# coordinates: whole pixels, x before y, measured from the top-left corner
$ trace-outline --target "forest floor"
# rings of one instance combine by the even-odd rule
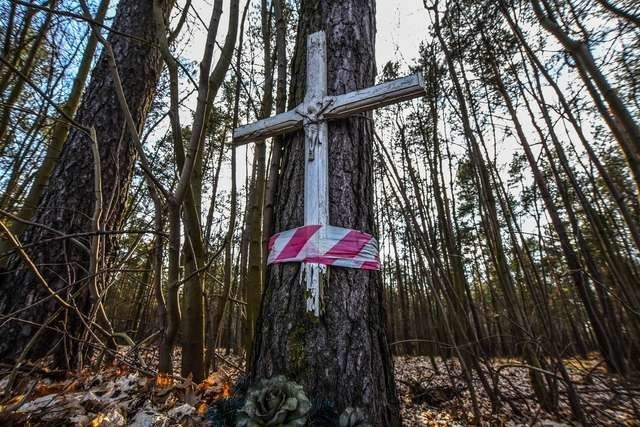
[[[404,357],[395,357],[396,379],[404,426],[469,425],[474,417],[471,395],[456,358],[445,362],[436,359],[437,373],[428,357]],[[559,393],[558,408],[555,413],[546,412],[534,398],[528,371],[522,360],[501,358],[490,360],[482,364],[490,381],[497,380],[501,406],[493,413],[490,399],[476,375],[473,380],[483,425],[512,426],[528,425],[543,426],[560,426],[577,424],[571,412],[564,383],[558,382]],[[607,373],[602,360],[596,353],[584,358],[565,359],[564,363],[580,396],[582,406],[592,425],[619,426],[640,426],[640,381],[636,378],[633,384],[622,384],[619,378]]]
[[[203,383],[195,384],[190,379],[152,376],[149,371],[125,362],[96,373],[89,369],[79,372],[52,371],[41,366],[25,365],[15,371],[12,366],[0,365],[0,425],[23,425],[134,426],[211,425],[212,409],[222,402],[232,401],[234,384],[242,378],[241,358],[229,354]],[[395,364],[397,384],[404,426],[433,426],[468,425],[474,417],[469,390],[462,378],[459,365],[454,358],[445,362],[437,359],[437,373],[428,357],[395,357]],[[485,365],[488,371],[499,372],[499,387],[503,404],[493,414],[491,404],[478,379],[473,378],[483,425],[515,426],[520,425],[554,426],[575,425],[562,386],[557,414],[544,412],[534,400],[527,371],[518,359],[493,359]],[[599,358],[594,355],[585,359],[568,359],[566,364],[580,393],[583,405],[593,424],[615,426],[640,426],[637,415],[640,404],[640,390],[637,385],[624,387],[616,377],[607,374]],[[5,394],[10,387],[11,395]]]

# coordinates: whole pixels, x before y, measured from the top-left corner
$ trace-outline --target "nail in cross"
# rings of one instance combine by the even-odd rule
[[[415,74],[363,89],[336,96],[327,96],[326,36],[324,32],[320,31],[309,35],[307,45],[307,72],[306,91],[304,101],[294,109],[235,129],[233,135],[234,143],[239,144],[257,141],[304,127],[305,142],[304,225],[329,225],[328,172],[328,120],[342,119],[352,115],[402,101],[419,97],[425,93],[421,74]],[[304,262],[302,272],[308,292],[307,309],[319,317],[321,284],[326,278],[327,265]],[[321,226],[317,232],[324,233],[326,228]]]

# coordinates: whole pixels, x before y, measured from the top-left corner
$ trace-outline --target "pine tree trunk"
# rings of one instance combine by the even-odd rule
[[[307,312],[305,290],[299,281],[300,263],[273,266],[269,269],[261,313],[256,329],[252,373],[252,381],[282,373],[303,385],[308,395],[314,400],[334,402],[339,412],[350,406],[363,407],[375,425],[396,426],[400,423],[390,355],[387,345],[382,304],[382,288],[379,273],[364,270],[329,268],[329,282],[325,288],[320,319]],[[313,31],[323,30],[327,33],[328,80],[329,96],[373,85],[375,72],[374,44],[375,36],[375,6],[372,0],[351,0],[332,2],[326,0],[318,2],[302,1],[296,53],[293,59],[292,86],[292,100],[294,104],[302,100],[305,88],[306,37]],[[370,121],[365,118],[353,118],[348,120],[333,122],[329,124],[329,207],[331,224],[374,234],[372,158],[372,129]],[[288,230],[303,224],[304,153],[302,135],[298,134],[284,143],[282,178],[275,204],[274,231]]]
[[[22,237],[22,244],[35,244],[27,250],[51,288],[67,300],[73,297],[80,311],[86,314],[90,312],[89,294],[85,285],[91,257],[88,251],[69,238],[61,239],[55,230],[67,234],[90,232],[95,201],[93,172],[94,164],[89,137],[74,128],[70,133],[58,163],[43,194],[33,221],[48,227],[29,226]],[[101,163],[103,199],[106,206],[102,216],[102,228],[106,230],[119,230],[137,155],[132,139],[126,129],[124,115],[118,102],[107,57],[104,50],[95,68],[75,121],[95,128]],[[160,72],[160,53],[150,44],[112,32],[109,37],[130,111],[137,127],[141,127],[151,104]],[[21,320],[8,323],[1,329],[0,358],[12,358],[17,356],[40,328],[61,306],[54,298],[50,298],[20,313]],[[0,313],[6,314],[39,301],[49,295],[35,279],[33,273],[16,259],[9,270],[14,272],[0,278]],[[143,40],[155,40],[151,0],[123,0],[119,3],[113,28],[120,32]],[[76,312],[63,310],[49,326],[66,330],[68,336],[80,338],[83,325]],[[34,342],[29,357],[44,356],[62,336],[56,331],[47,331]],[[77,340],[69,339],[58,351],[58,364],[66,365],[66,358],[76,358]],[[107,269],[116,251],[115,241],[107,239],[106,247],[100,255]],[[78,241],[89,247],[89,237],[77,237]],[[171,7],[172,1],[167,0],[162,3],[166,11]],[[38,241],[56,238],[42,245],[37,245]]]

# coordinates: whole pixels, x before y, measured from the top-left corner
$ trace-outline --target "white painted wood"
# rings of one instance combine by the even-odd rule
[[[397,79],[360,90],[355,91],[329,98],[333,100],[324,113],[324,117],[329,120],[344,118],[351,115],[422,96],[424,95],[424,85],[421,73],[417,73],[412,75]]]
[[[305,137],[305,172],[304,195],[304,218],[305,224],[314,224],[325,225],[329,224],[328,197],[328,126],[326,121],[317,116],[322,109],[327,90],[326,45],[325,32],[315,32],[308,37],[307,48],[307,73],[306,92],[303,106]],[[321,264],[311,263],[303,263],[301,280],[305,281],[307,292],[307,309],[318,317],[320,313],[320,303],[322,287],[327,277],[327,267]],[[314,237],[317,246],[325,231],[323,227]]]
[[[305,141],[304,225],[316,224],[329,226],[328,169],[328,127],[327,120],[334,120],[424,95],[424,87],[421,75],[416,74],[338,96],[327,96],[326,36],[324,32],[316,32],[309,36],[307,42],[307,78],[304,102],[294,109],[235,129],[233,135],[234,143],[241,144],[260,140],[304,127]],[[303,263],[300,278],[307,290],[307,309],[319,317],[323,286],[328,282],[328,266],[314,263]],[[316,246],[323,237],[324,228],[316,236]]]
[[[363,89],[336,96],[326,96],[326,92],[322,99],[322,104],[325,108],[321,116],[328,120],[335,120],[347,117],[351,115],[422,96],[424,92],[424,86],[421,74],[418,73],[401,78]],[[305,111],[306,101],[292,110],[236,128],[233,133],[234,143],[240,145],[300,129],[303,125],[303,114],[307,114]]]
[[[303,118],[296,110],[298,109],[281,113],[271,117],[257,121],[253,123],[245,125],[235,129],[233,133],[233,142],[239,145],[254,141],[263,140],[269,137],[275,136],[279,134],[290,132],[301,128],[303,123]]]

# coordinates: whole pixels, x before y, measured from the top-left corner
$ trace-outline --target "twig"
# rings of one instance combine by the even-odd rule
[[[226,239],[225,239],[220,247],[210,258],[208,262],[202,267],[197,269],[187,276],[178,282],[178,285],[184,284],[196,275],[197,275],[204,271],[208,270],[215,259],[221,254],[225,247]]]
[[[27,220],[19,217],[11,213],[4,210],[0,209],[0,214],[1,214],[14,220],[25,224],[42,228],[53,233],[58,234],[62,238],[68,238],[75,244],[87,252],[90,252],[88,247],[78,240],[73,237],[75,235],[69,235],[62,232],[46,225]],[[29,245],[21,245],[20,247],[24,249],[34,244]]]
[[[72,125],[85,133],[90,136],[90,131],[88,128],[77,122],[62,108],[55,103],[49,96],[36,85],[26,76],[19,70],[17,69],[0,54],[0,62],[7,66],[11,71],[17,75],[28,85],[33,89],[48,103],[55,108],[58,113],[63,117]]]
[[[219,354],[218,353],[218,352],[214,350],[214,352],[213,352],[215,356],[216,357],[228,364],[233,368],[240,372],[240,373],[244,374],[246,371],[242,368],[236,364],[230,361],[226,358]]]

